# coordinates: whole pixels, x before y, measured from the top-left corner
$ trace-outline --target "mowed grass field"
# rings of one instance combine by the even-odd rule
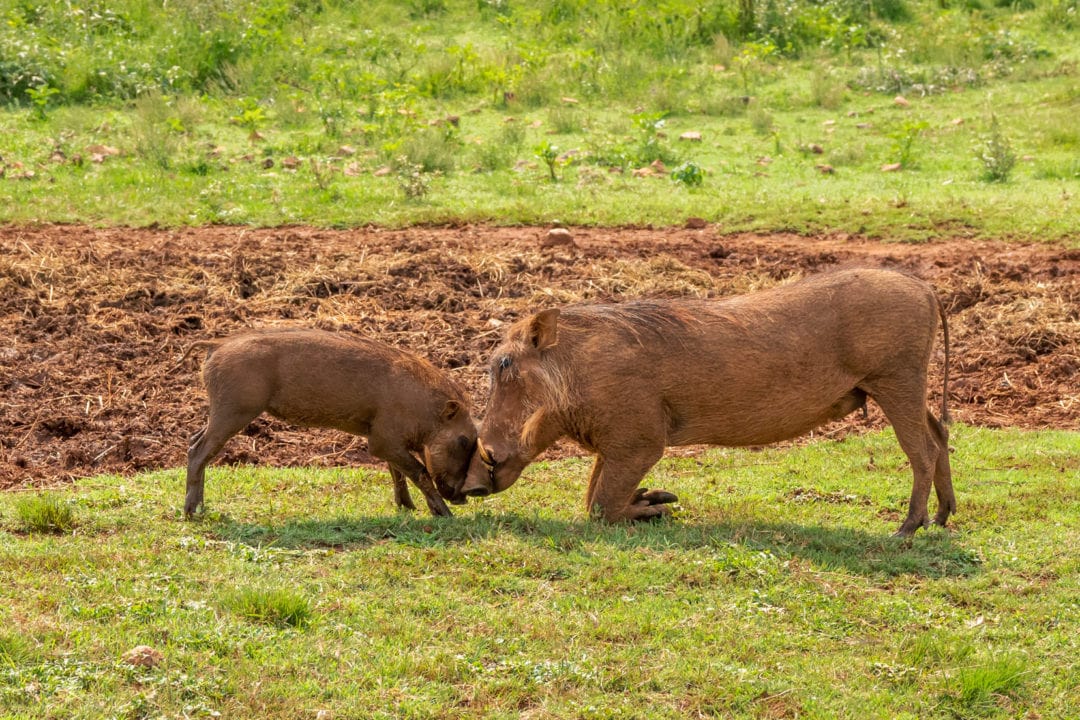
[[[674,491],[682,500],[676,520],[622,527],[587,520],[581,502],[589,466],[584,458],[536,464],[508,492],[460,507],[452,520],[394,511],[386,472],[217,467],[207,477],[208,516],[197,523],[179,520],[183,475],[175,470],[125,477],[98,477],[53,494],[28,491],[0,495],[0,717],[521,718],[1068,718],[1080,709],[1080,459],[1077,433],[989,430],[957,425],[950,441],[959,512],[949,530],[920,531],[911,543],[891,538],[906,508],[911,472],[890,431],[762,451],[720,450],[662,460],[645,484]],[[161,653],[153,667],[131,666],[122,656],[142,644]]]

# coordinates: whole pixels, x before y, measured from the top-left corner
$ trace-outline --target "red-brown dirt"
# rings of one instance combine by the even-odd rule
[[[765,287],[794,276],[845,266],[881,266],[905,269],[933,283],[948,309],[952,346],[949,404],[955,420],[975,426],[1080,429],[1080,250],[1047,245],[945,239],[921,245],[887,244],[849,237],[721,235],[714,229],[571,229],[577,247],[541,248],[546,229],[485,227],[333,230],[292,227],[269,229],[213,227],[172,230],[37,226],[0,229],[0,488],[54,484],[77,477],[184,465],[188,437],[205,421],[206,401],[198,379],[199,356],[181,362],[181,353],[193,340],[227,334],[246,327],[309,326],[362,333],[425,355],[460,379],[472,394],[478,416],[487,396],[486,355],[498,338],[501,325],[532,310],[569,302],[684,295],[719,297]],[[337,432],[299,429],[262,417],[228,445],[221,461],[285,465],[347,465],[371,462],[363,441]],[[827,435],[883,424],[874,411],[867,422],[859,413],[823,431]],[[941,338],[931,377],[931,407],[940,407]],[[554,454],[577,452],[561,445]]]

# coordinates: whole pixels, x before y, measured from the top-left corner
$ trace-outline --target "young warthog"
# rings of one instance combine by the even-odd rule
[[[835,272],[762,292],[717,301],[667,300],[548,309],[512,324],[490,362],[492,393],[463,492],[477,497],[511,487],[527,464],[557,439],[567,435],[597,454],[586,495],[587,508],[610,521],[648,518],[667,513],[674,494],[636,488],[667,446],[699,444],[734,446],[759,445],[792,438],[863,407],[871,396],[885,412],[914,471],[914,484],[907,517],[897,533],[907,536],[929,523],[927,500],[932,483],[939,499],[935,522],[943,525],[955,508],[945,427],[926,408],[927,370],[940,316],[945,339],[945,389],[948,381],[948,332],[943,310],[932,289],[924,282],[893,271],[867,269]],[[948,421],[943,391],[942,420]]]
[[[211,406],[207,425],[192,436],[188,456],[185,514],[190,517],[203,502],[205,467],[230,438],[263,412],[298,425],[333,428],[368,437],[370,454],[389,463],[396,505],[414,509],[404,477],[411,479],[423,494],[433,515],[451,515],[443,499],[465,502],[457,488],[463,483],[477,435],[465,394],[450,378],[422,358],[377,342],[353,336],[315,330],[259,331],[192,344],[185,357],[198,347],[209,349],[202,373]]]

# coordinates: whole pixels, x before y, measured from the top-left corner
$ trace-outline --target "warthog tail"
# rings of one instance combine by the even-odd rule
[[[199,349],[205,348],[208,350],[207,357],[224,342],[224,338],[219,339],[213,339],[197,341],[186,348],[176,366],[178,368],[185,362],[192,353]]]
[[[947,399],[949,376],[949,366],[950,352],[949,333],[946,312],[943,304],[939,298],[935,295],[935,299],[942,324],[944,348],[944,365],[941,416],[941,422],[946,425],[951,424],[952,420],[947,407]]]

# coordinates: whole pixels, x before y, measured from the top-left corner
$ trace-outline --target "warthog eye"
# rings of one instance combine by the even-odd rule
[[[457,441],[459,446],[461,450],[470,450],[474,442],[470,440],[467,436],[461,435]]]
[[[503,356],[499,361],[499,370],[505,370],[512,365],[512,358],[509,356]]]

